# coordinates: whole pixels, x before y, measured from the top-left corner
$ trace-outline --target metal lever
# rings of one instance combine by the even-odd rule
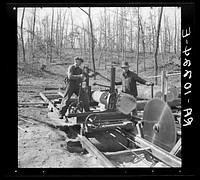
[[[153,91],[154,83],[152,83],[151,86],[151,98],[155,97],[154,96]]]
[[[94,82],[93,85],[96,86],[96,85],[104,87],[110,88],[110,86],[99,84]]]

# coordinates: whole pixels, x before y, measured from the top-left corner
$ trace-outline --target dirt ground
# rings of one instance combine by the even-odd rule
[[[38,106],[18,106],[18,126],[21,128],[18,128],[18,168],[69,168],[102,167],[95,158],[88,153],[84,151],[76,152],[69,152],[67,149],[67,141],[71,140],[63,130],[57,128],[53,125],[48,117],[48,108],[42,105]],[[63,80],[60,77],[49,74],[42,74],[39,78],[40,72],[36,72],[38,77],[32,75],[22,74],[22,72],[18,72],[18,103],[25,102],[38,102],[43,101],[38,97],[33,97],[40,94],[38,93],[41,92],[43,87],[51,85],[58,85]]]
[[[84,154],[80,153],[72,153],[68,152],[67,147],[67,142],[69,139],[64,131],[54,127],[50,122],[49,124],[49,119],[47,116],[47,108],[41,108],[30,107],[26,108],[19,108],[19,116],[18,125],[26,131],[25,132],[18,128],[18,167],[21,168],[68,168],[73,167],[71,168],[78,167],[100,167],[96,159],[88,153]],[[27,120],[33,123],[31,123],[21,120],[20,121],[20,116]]]

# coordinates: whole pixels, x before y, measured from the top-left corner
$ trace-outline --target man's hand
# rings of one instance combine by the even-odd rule
[[[149,82],[144,83],[148,86],[154,85],[154,83],[150,82]]]
[[[86,77],[82,74],[80,74],[81,81],[82,80]]]
[[[99,74],[96,70],[93,74],[93,76],[97,76]]]

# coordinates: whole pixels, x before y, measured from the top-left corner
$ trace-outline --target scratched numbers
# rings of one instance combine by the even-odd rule
[[[184,41],[183,42],[185,43],[185,47],[183,51],[182,51],[184,59],[183,63],[183,67],[187,69],[184,70],[183,76],[185,80],[186,78],[186,83],[184,85],[184,95],[187,97],[186,95],[190,94],[191,92],[192,83],[190,81],[192,77],[192,71],[190,69],[191,63],[190,56],[192,49],[193,48],[189,46],[189,42],[188,39],[191,34],[190,26],[188,29],[182,30],[182,37]],[[191,117],[192,113],[192,108],[187,108],[183,110],[184,112],[184,122],[183,126],[187,126],[192,124],[193,118]],[[187,101],[189,105],[190,102],[190,99],[188,97]]]

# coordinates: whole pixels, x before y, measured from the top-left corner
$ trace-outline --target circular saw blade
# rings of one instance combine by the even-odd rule
[[[144,134],[144,138],[149,141],[165,150],[169,152],[174,147],[176,140],[176,130],[174,118],[170,108],[169,107],[165,102],[159,99],[156,98],[151,100],[146,104],[144,111],[143,117],[144,123],[143,130]]]

